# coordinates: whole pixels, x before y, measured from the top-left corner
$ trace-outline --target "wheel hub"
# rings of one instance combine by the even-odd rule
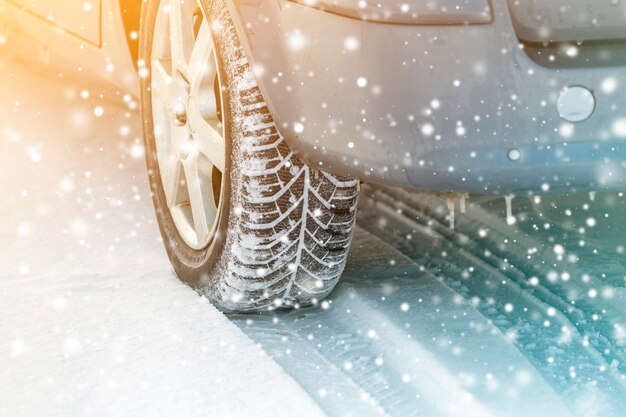
[[[187,124],[187,113],[186,104],[180,101],[175,101],[172,107],[172,111],[174,120],[178,125],[183,126]]]

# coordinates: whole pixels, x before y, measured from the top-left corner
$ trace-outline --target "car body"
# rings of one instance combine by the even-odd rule
[[[624,160],[626,153],[620,119],[626,114],[626,95],[605,86],[626,79],[625,55],[620,43],[606,47],[616,47],[622,62],[593,65],[581,56],[586,45],[576,46],[577,35],[586,35],[583,30],[561,34],[563,42],[580,51],[578,57],[543,63],[532,58],[536,51],[521,47],[512,16],[513,3],[500,0],[489,4],[492,19],[474,24],[402,24],[376,23],[325,13],[314,13],[304,6],[285,7],[277,2],[243,2],[237,6],[252,55],[262,70],[259,82],[277,119],[293,148],[332,171],[337,170],[372,181],[443,191],[465,191],[502,194],[581,191],[625,184]],[[572,85],[586,86],[595,96],[595,111],[585,122],[569,123],[561,118],[556,104],[562,91]],[[289,39],[294,36],[302,38],[303,47],[293,48]],[[626,33],[623,4],[614,11],[621,14],[622,34]],[[358,48],[349,51],[346,44],[355,37]],[[586,11],[581,1],[568,1]],[[297,123],[302,123],[301,134],[293,130]],[[520,153],[518,158],[508,158],[515,149]],[[359,79],[367,84],[358,89]]]
[[[1,0],[0,5],[9,30],[18,31],[29,36],[45,49],[40,55],[40,60],[45,61],[46,51],[52,52],[53,56],[61,58],[53,63],[74,71],[79,71],[89,77],[106,80],[134,95],[138,94],[138,81],[136,68],[131,50],[136,49],[136,41],[131,39],[131,33],[138,29],[124,24],[124,16],[138,13],[138,5],[133,9],[114,0],[98,0],[69,2],[61,0]]]
[[[623,89],[626,82],[626,9],[622,2],[603,6],[588,0],[562,0],[553,3],[533,1],[480,0],[425,2],[386,2],[382,11],[348,1],[318,2],[319,11],[310,2],[245,0],[228,2],[228,7],[253,67],[261,90],[283,136],[301,158],[328,171],[368,181],[421,189],[497,194],[567,193],[623,187],[626,182],[626,96]],[[13,22],[40,41],[71,59],[84,71],[101,76],[132,92],[136,92],[136,34],[140,3],[136,1],[97,0],[91,3],[56,0],[2,0]],[[592,107],[586,120],[568,119],[558,106]],[[582,96],[564,97],[573,86],[584,88]],[[590,98],[592,104],[579,103]]]

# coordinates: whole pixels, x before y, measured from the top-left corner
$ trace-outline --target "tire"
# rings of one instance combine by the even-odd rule
[[[203,1],[201,6],[205,19],[209,20],[221,87],[222,117],[225,147],[225,163],[216,218],[211,239],[205,247],[198,249],[187,244],[177,228],[167,204],[156,149],[151,92],[150,61],[158,1],[150,1],[143,4],[140,40],[140,62],[144,62],[148,69],[141,80],[141,110],[149,180],[158,221],[166,250],[176,275],[224,311],[241,312],[316,304],[330,293],[344,269],[354,228],[359,184],[357,180],[336,176],[307,166],[291,150],[277,129],[254,78],[224,1]]]

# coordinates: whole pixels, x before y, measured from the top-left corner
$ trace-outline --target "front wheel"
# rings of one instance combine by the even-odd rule
[[[244,311],[314,304],[330,293],[344,268],[354,228],[359,181],[339,177],[309,167],[296,157],[278,131],[257,85],[223,1],[198,1],[162,0],[143,2],[140,42],[141,108],[148,174],[159,225],[167,252],[177,276],[226,311]]]

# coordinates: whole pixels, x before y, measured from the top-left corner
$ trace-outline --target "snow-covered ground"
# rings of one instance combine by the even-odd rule
[[[113,92],[86,79],[61,77],[49,67],[33,70],[33,65],[12,61],[0,52],[0,186],[2,193],[0,216],[0,416],[238,416],[319,416],[324,414],[300,386],[220,312],[173,276],[154,219],[139,137],[138,113]]]
[[[172,415],[233,416],[486,416],[623,416],[626,405],[626,262],[624,255],[626,228],[626,201],[618,192],[597,194],[592,202],[587,195],[513,199],[514,224],[507,224],[502,198],[473,197],[451,231],[445,203],[434,197],[364,185],[358,225],[349,264],[336,291],[320,308],[226,317],[173,276],[159,237],[146,180],[136,103],[110,86],[11,58],[0,47],[0,187],[3,197],[0,215],[0,416]]]

